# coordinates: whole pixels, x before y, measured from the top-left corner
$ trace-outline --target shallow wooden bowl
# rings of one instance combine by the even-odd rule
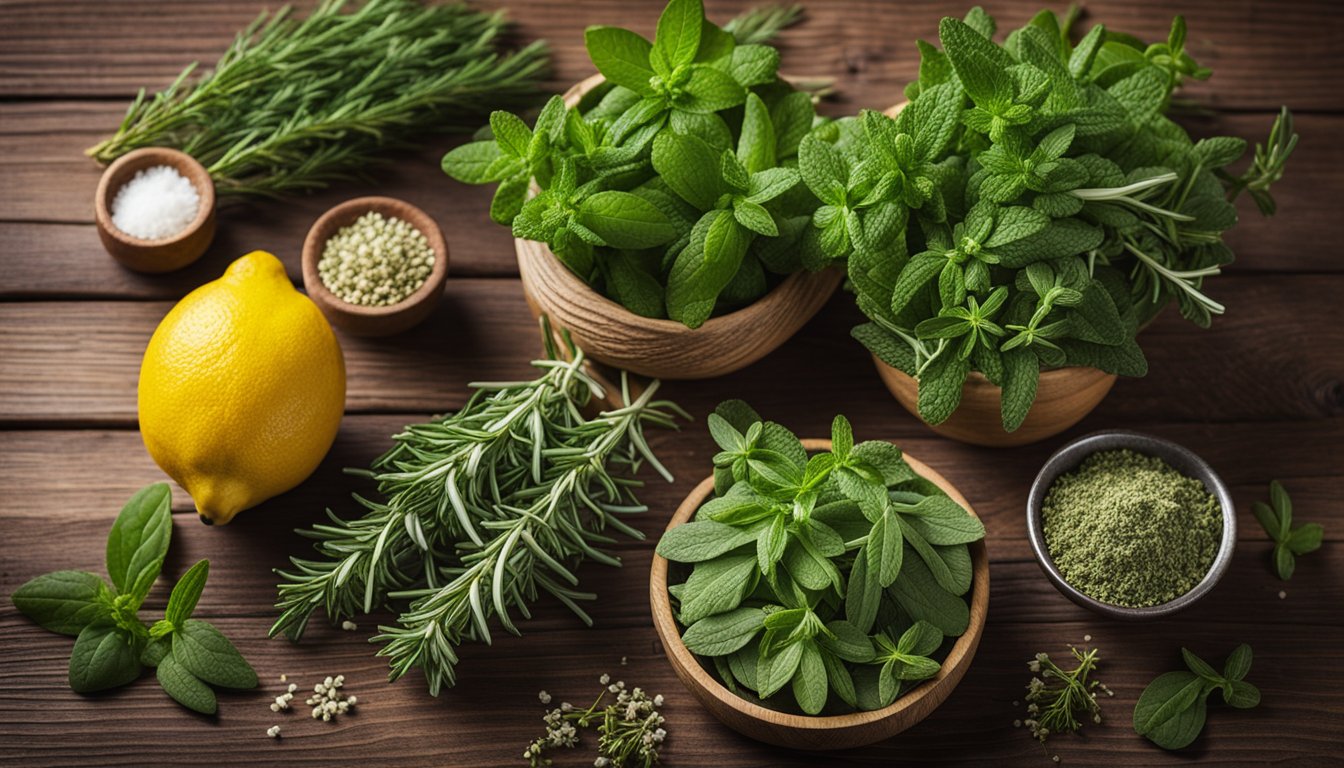
[[[145,147],[125,154],[109,165],[102,174],[95,196],[95,223],[101,241],[108,253],[122,265],[137,272],[162,273],[178,270],[196,261],[208,249],[216,230],[215,204],[216,199],[213,181],[203,165],[184,152],[164,147]],[[111,205],[118,191],[140,171],[157,166],[171,166],[195,187],[200,199],[200,207],[194,220],[181,232],[168,238],[149,240],[136,237],[119,230],[112,222]]]
[[[437,305],[443,293],[448,269],[449,252],[441,231],[435,221],[421,209],[404,201],[388,197],[373,196],[353,199],[333,207],[315,222],[308,234],[303,247],[302,266],[304,285],[308,295],[332,324],[352,335],[369,337],[386,336],[406,331],[428,317]],[[425,236],[435,255],[431,273],[419,289],[397,304],[374,307],[349,303],[332,293],[322,281],[317,268],[327,241],[339,230],[370,211],[407,221]]]
[[[984,540],[970,545],[973,568],[969,625],[966,633],[957,639],[937,675],[914,688],[885,709],[832,716],[807,716],[776,711],[739,697],[725,688],[684,645],[667,594],[669,561],[655,553],[651,569],[650,594],[653,621],[665,653],[679,679],[710,713],[730,728],[756,740],[793,749],[816,750],[844,749],[868,745],[891,737],[917,724],[947,699],[967,671],[983,634],[989,599],[989,564]],[[713,476],[700,483],[683,501],[668,525],[668,530],[692,519],[695,512],[713,494]],[[921,476],[933,482],[972,515],[976,514],[964,497],[943,476],[906,454],[906,462]],[[811,439],[802,441],[809,451],[830,449],[830,440]]]
[[[597,292],[568,270],[544,243],[515,239],[520,276],[529,305],[535,314],[547,314],[555,325],[569,330],[576,343],[593,359],[645,376],[669,379],[703,379],[727,374],[755,362],[780,346],[820,310],[844,277],[838,268],[792,274],[754,304],[711,319],[694,331],[673,320],[643,318]],[[604,82],[599,74],[574,85],[565,95],[566,103],[573,106],[586,93]]]
[[[1117,375],[1086,367],[1069,367],[1041,372],[1036,398],[1024,422],[1013,433],[1003,430],[1001,412],[1001,389],[978,372],[971,372],[963,388],[960,405],[946,421],[929,427],[938,434],[963,442],[990,447],[1009,447],[1033,443],[1058,434],[1079,422],[1105,398],[1117,379]],[[885,385],[907,411],[919,418],[917,381],[903,372],[886,364],[874,356],[874,362]]]

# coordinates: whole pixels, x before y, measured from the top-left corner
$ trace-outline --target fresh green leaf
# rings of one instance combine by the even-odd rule
[[[159,575],[168,547],[172,529],[171,514],[171,493],[167,483],[156,483],[141,489],[125,505],[110,530],[107,543],[106,564],[111,581],[119,593],[133,596],[134,607],[138,607]]]
[[[180,630],[193,613],[204,588],[208,576],[209,560],[200,560],[188,570],[178,582],[171,592],[165,613],[165,619],[177,629]]]
[[[79,633],[70,657],[69,670],[69,682],[71,689],[78,693],[89,693],[122,686],[135,680],[142,670],[132,639],[125,631],[117,627],[104,624],[95,624],[86,627]]]
[[[217,701],[213,690],[184,667],[172,654],[168,654],[158,663],[156,673],[158,680],[166,693],[180,704],[194,711],[209,715],[217,713]]]
[[[188,619],[172,634],[172,655],[186,670],[206,683],[227,688],[248,689],[256,687],[258,681],[255,672],[229,640],[212,625],[198,619]]]
[[[78,571],[56,571],[32,579],[17,589],[10,598],[19,611],[45,629],[65,635],[76,636],[92,624],[109,620],[111,615],[107,587],[103,580],[94,574]]]

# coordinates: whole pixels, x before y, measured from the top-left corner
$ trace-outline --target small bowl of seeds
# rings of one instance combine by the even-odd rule
[[[387,197],[366,197],[349,200],[329,210],[314,223],[305,240],[302,256],[303,281],[308,294],[331,323],[353,336],[386,336],[406,331],[429,316],[442,296],[448,267],[448,250],[441,231],[429,214],[407,202]]]
[[[1039,472],[1031,488],[1027,506],[1029,539],[1039,565],[1057,589],[1076,604],[1112,618],[1139,620],[1166,617],[1189,606],[1211,591],[1230,565],[1236,541],[1236,515],[1229,491],[1213,469],[1193,452],[1170,441],[1140,433],[1116,430],[1091,434],[1072,441],[1052,455]]]

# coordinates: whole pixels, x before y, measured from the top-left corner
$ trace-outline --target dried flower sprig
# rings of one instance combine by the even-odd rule
[[[593,764],[597,768],[648,768],[659,761],[658,751],[666,738],[665,719],[657,710],[664,703],[661,695],[650,696],[639,687],[628,689],[623,681],[612,682],[609,675],[603,674],[598,681],[604,687],[592,705],[582,711],[566,701],[543,716],[547,734],[533,742],[522,755],[532,768],[552,765],[546,751],[559,747],[572,748],[580,743],[580,731],[596,724],[599,735],[599,753]],[[542,690],[538,698],[544,703],[549,703],[551,696]]]
[[[1101,713],[1097,690],[1109,696],[1113,693],[1101,682],[1091,677],[1099,660],[1097,648],[1080,651],[1077,647],[1070,646],[1070,651],[1078,665],[1070,670],[1065,670],[1055,663],[1047,653],[1039,653],[1027,664],[1031,672],[1036,673],[1027,686],[1028,718],[1021,721],[1039,741],[1045,742],[1050,735],[1077,731],[1083,724],[1078,718],[1079,713],[1087,714],[1094,723],[1101,723]]]

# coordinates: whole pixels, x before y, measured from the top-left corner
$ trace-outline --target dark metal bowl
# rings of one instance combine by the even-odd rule
[[[1229,491],[1214,470],[1197,455],[1180,445],[1151,435],[1121,430],[1109,430],[1083,436],[1067,444],[1053,454],[1039,472],[1032,485],[1027,504],[1027,519],[1030,542],[1038,562],[1047,577],[1060,592],[1077,604],[1103,615],[1126,620],[1147,620],[1171,615],[1193,604],[1210,591],[1226,571],[1231,561],[1236,542],[1236,514]],[[1191,591],[1163,604],[1142,608],[1126,607],[1100,601],[1081,592],[1066,581],[1051,559],[1045,540],[1042,519],[1042,505],[1048,490],[1059,476],[1077,468],[1085,458],[1097,451],[1125,449],[1160,458],[1185,475],[1198,479],[1218,501],[1223,515],[1222,541],[1208,573]]]

